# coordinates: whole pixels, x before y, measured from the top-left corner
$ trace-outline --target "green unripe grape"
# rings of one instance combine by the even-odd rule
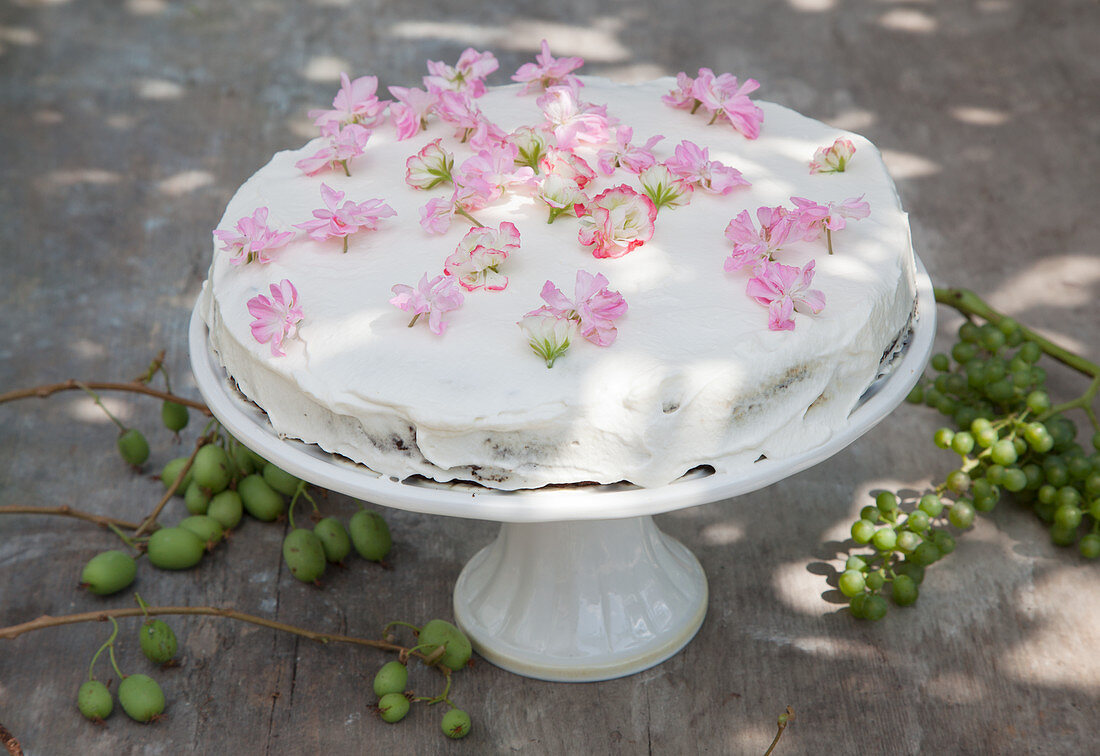
[[[925,386],[924,395],[924,404],[931,407],[936,407],[939,402],[944,398],[942,393],[939,392],[933,385]]]
[[[1017,459],[1017,453],[1014,445],[1011,440],[1003,439],[996,442],[991,448],[991,458],[995,464],[1006,466],[1014,464]]]
[[[884,513],[896,511],[899,507],[897,496],[893,493],[888,491],[882,491],[876,495],[876,508]]]
[[[387,556],[392,546],[392,540],[388,526],[382,516],[375,512],[369,510],[361,509],[352,516],[349,525],[349,531],[352,543],[357,553],[364,558],[370,561],[381,561]]]
[[[1000,403],[1005,403],[1011,400],[1015,394],[1015,389],[1011,381],[1006,377],[989,384],[986,388],[986,393],[989,398],[995,402]]]
[[[161,569],[179,570],[191,568],[198,564],[205,552],[205,543],[191,531],[178,527],[169,527],[154,531],[147,544],[147,556],[151,564]]]
[[[952,553],[956,547],[956,541],[954,537],[948,533],[943,531],[939,531],[934,534],[933,542],[937,547],[942,555],[946,555]]]
[[[96,680],[90,680],[83,683],[79,688],[77,698],[78,708],[82,715],[93,722],[105,719],[113,712],[113,699],[106,685]]]
[[[944,392],[951,395],[960,396],[966,393],[967,385],[967,380],[963,375],[956,373],[952,373],[945,376],[944,387]]]
[[[424,645],[423,652],[430,655],[435,647],[442,645],[446,649],[438,662],[454,671],[462,670],[468,663],[472,653],[472,647],[467,637],[454,625],[444,620],[438,619],[432,619],[422,628],[418,636],[418,645]]]
[[[1042,469],[1038,464],[1033,463],[1029,463],[1022,468],[1027,481],[1025,488],[1029,490],[1034,491],[1038,490],[1042,485],[1045,480],[1045,476]]]
[[[860,513],[860,519],[866,519],[873,522],[877,520],[880,514],[880,511],[876,505],[868,505],[861,508]]]
[[[932,356],[930,360],[931,367],[935,370],[941,372],[947,372],[950,368],[950,359],[946,354],[938,353]]]
[[[860,593],[864,592],[866,585],[862,572],[855,570],[846,570],[840,576],[838,580],[838,586],[840,590],[846,597],[851,598]]]
[[[897,546],[897,533],[893,528],[885,527],[876,531],[872,537],[872,544],[878,551],[891,551]]]
[[[978,412],[976,408],[968,405],[962,405],[955,413],[953,417],[958,427],[968,427],[973,420],[978,416]]]
[[[983,428],[980,430],[975,432],[974,437],[977,444],[983,448],[988,448],[998,441],[999,436],[996,430],[992,428]]]
[[[165,622],[159,619],[150,619],[143,624],[140,630],[140,646],[145,656],[155,664],[165,664],[174,658],[178,650],[178,641],[175,634]]]
[[[161,414],[163,424],[170,430],[177,433],[185,427],[186,427],[189,421],[189,414],[187,408],[181,404],[170,400],[166,400],[162,403]]]
[[[994,430],[991,421],[985,417],[980,417],[971,422],[970,429],[971,433],[976,436],[985,431]]]
[[[965,529],[971,526],[975,517],[975,510],[972,504],[968,501],[964,499],[960,499],[953,504],[948,513],[948,521],[955,527],[961,529]]]
[[[1100,557],[1100,535],[1090,533],[1082,538],[1078,544],[1079,552],[1084,558],[1093,559]]]
[[[196,454],[192,467],[193,479],[201,486],[213,493],[221,492],[227,488],[231,479],[230,464],[227,454],[223,448],[215,444],[206,444],[200,448]]]
[[[148,443],[142,433],[136,429],[131,428],[121,433],[117,440],[117,447],[122,458],[133,467],[140,467],[148,459],[150,451]]]
[[[1037,343],[1030,341],[1025,341],[1021,346],[1018,355],[1022,360],[1030,364],[1036,363],[1042,357],[1042,349]]]
[[[910,513],[906,521],[906,527],[911,531],[915,533],[920,533],[926,530],[930,524],[930,518],[929,514],[919,509]]]
[[[919,509],[932,518],[939,516],[943,509],[943,503],[939,496],[933,493],[923,495],[918,505]]]
[[[162,690],[155,680],[143,674],[135,674],[124,678],[119,684],[118,693],[119,702],[126,714],[136,721],[145,723],[152,720],[163,712],[165,707],[165,699]]]
[[[1026,400],[1026,404],[1029,410],[1035,415],[1039,415],[1050,409],[1051,405],[1050,398],[1046,391],[1036,390],[1028,394]]]
[[[404,692],[408,679],[408,671],[407,666],[398,661],[391,661],[384,664],[375,677],[373,683],[374,693],[381,698],[387,694]]]
[[[1013,445],[1018,457],[1024,455],[1028,450],[1028,446],[1025,439],[1019,436],[1015,436],[1012,440]]]
[[[1100,495],[1100,473],[1092,473],[1086,478],[1085,487],[1086,492],[1091,496],[1096,496]]]
[[[161,477],[162,482],[166,490],[173,484],[181,471],[188,461],[188,457],[178,457],[168,462],[162,470]],[[193,467],[188,469],[176,490],[174,495],[183,496],[193,479]]]
[[[941,395],[935,406],[940,413],[947,416],[953,416],[959,407],[958,403],[947,397]]]
[[[981,332],[979,336],[979,344],[988,351],[994,353],[1004,346],[1006,341],[1005,334],[1000,331],[994,326],[987,324],[981,327]]]
[[[946,481],[947,488],[956,493],[962,493],[968,490],[971,482],[969,475],[961,470],[956,470],[948,474]]]
[[[1067,470],[1072,480],[1083,480],[1087,478],[1092,471],[1092,466],[1091,462],[1087,457],[1081,456],[1075,456],[1070,458],[1067,464]]]
[[[1044,522],[1049,523],[1053,522],[1054,513],[1057,507],[1052,503],[1044,503],[1040,501],[1036,501],[1033,505],[1033,508],[1037,516]]]
[[[279,493],[275,492],[260,474],[255,473],[244,478],[238,483],[237,490],[245,510],[252,516],[259,520],[267,522],[273,521],[283,514],[285,507],[285,501]]]
[[[452,739],[460,739],[466,736],[470,732],[471,726],[471,720],[469,716],[465,711],[458,709],[450,709],[443,717],[441,723],[442,730],[446,736]]]
[[[895,566],[895,573],[899,575],[906,575],[919,585],[924,580],[925,570],[924,566],[913,563],[910,558]]]
[[[1048,462],[1052,458],[1048,457],[1044,462],[1043,466],[1047,482],[1056,487],[1062,487],[1069,483],[1069,474],[1066,465],[1062,462],[1060,458],[1054,458],[1055,462]]]
[[[1080,525],[1082,518],[1082,511],[1077,507],[1072,505],[1064,504],[1057,507],[1055,511],[1054,518],[1055,526],[1068,530],[1075,529]]]
[[[933,440],[936,446],[942,449],[949,449],[953,440],[955,433],[949,428],[944,427],[937,430],[934,435]]]
[[[986,478],[991,484],[1000,485],[1004,483],[1004,475],[1006,468],[999,464],[990,464],[986,469]]]
[[[297,490],[302,481],[298,478],[286,472],[272,463],[267,463],[263,468],[262,474],[264,479],[272,489],[286,496],[292,496]]]
[[[215,520],[226,530],[232,529],[238,525],[243,515],[243,504],[238,491],[226,490],[215,495],[210,501],[206,514]]]
[[[851,530],[851,536],[856,543],[861,545],[868,544],[875,533],[875,524],[871,521],[866,519],[862,519],[854,523]]]
[[[849,610],[853,617],[859,619],[864,619],[865,617],[864,610],[866,598],[870,594],[864,593],[852,597],[849,603]]]
[[[1076,506],[1080,504],[1082,499],[1080,494],[1074,486],[1066,485],[1058,489],[1054,499],[1054,503],[1056,507],[1067,506]]]
[[[314,532],[321,541],[327,561],[331,563],[340,563],[348,556],[352,548],[350,538],[345,527],[338,519],[330,517],[321,520],[314,526]]]
[[[923,386],[918,383],[909,393],[906,397],[906,401],[911,404],[922,404],[924,397],[924,391]]]
[[[908,558],[909,562],[922,567],[932,564],[942,556],[941,551],[934,543],[926,541],[918,546]]]
[[[871,595],[865,600],[863,608],[864,618],[873,621],[881,620],[888,612],[888,606],[886,601],[883,597],[876,595]]]
[[[1072,421],[1060,416],[1056,416],[1048,419],[1046,423],[1049,430],[1054,439],[1056,449],[1063,449],[1073,442],[1076,436],[1076,426]]]
[[[867,587],[872,591],[877,591],[881,589],[885,583],[885,579],[881,572],[876,571],[867,574],[866,579],[865,577]]]
[[[1060,546],[1069,546],[1074,544],[1077,539],[1077,527],[1067,528],[1054,524],[1051,529],[1051,539],[1054,544]]]
[[[973,344],[969,342],[958,342],[951,348],[951,356],[960,364],[964,364],[975,358],[978,352],[977,347]]]
[[[850,555],[846,561],[845,568],[847,570],[852,570],[863,571],[867,569],[867,563],[863,558],[857,555]]]
[[[952,440],[951,449],[961,456],[968,455],[973,449],[975,445],[975,439],[971,433],[964,431],[960,431],[955,434]]]
[[[1054,486],[1048,483],[1043,485],[1038,489],[1037,496],[1038,501],[1044,504],[1054,504],[1058,489]]]
[[[240,442],[232,438],[227,445],[227,454],[236,472],[237,477],[242,477],[261,470],[266,462]]]
[[[968,320],[961,324],[958,330],[958,337],[960,341],[970,343],[977,343],[980,335],[979,326]]]
[[[135,579],[137,567],[135,560],[127,553],[117,550],[109,550],[96,555],[85,565],[81,574],[80,584],[96,595],[110,595],[128,587]]]
[[[303,582],[311,583],[319,579],[324,572],[327,563],[323,546],[321,540],[310,530],[298,528],[289,533],[284,540],[283,547],[284,560],[295,578]]]
[[[1003,485],[1005,489],[1011,492],[1018,492],[1024,490],[1028,483],[1028,478],[1025,472],[1017,467],[1010,467],[1005,470]],[[995,499],[992,503],[996,503]]]
[[[378,708],[380,716],[385,722],[394,723],[401,721],[408,713],[410,706],[409,700],[401,693],[396,692],[394,693],[388,693],[382,696],[379,701]]]
[[[182,520],[177,526],[195,534],[208,548],[219,542],[224,535],[224,529],[220,522],[214,518],[206,515],[194,515]]]
[[[187,510],[194,515],[204,515],[207,513],[211,499],[211,495],[197,483],[193,479],[188,486],[184,495],[184,499]]]
[[[916,533],[908,529],[897,534],[897,548],[904,553],[910,553],[922,543],[922,538]]]
[[[905,574],[900,574],[895,577],[892,585],[891,596],[895,604],[902,606],[910,606],[917,600],[919,593],[919,589],[915,580]]]
[[[1090,503],[1089,508],[1089,512],[1090,516],[1097,520],[1100,520],[1100,498],[1096,498]]]

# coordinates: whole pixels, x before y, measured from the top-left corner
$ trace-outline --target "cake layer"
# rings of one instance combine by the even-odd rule
[[[245,183],[230,202],[218,228],[227,229],[262,206],[269,208],[269,226],[288,231],[320,209],[322,182],[356,200],[381,199],[397,212],[377,229],[350,236],[346,254],[339,239],[317,242],[301,234],[264,264],[232,265],[226,252],[216,250],[201,303],[213,348],[243,393],[264,409],[278,432],[345,456],[388,476],[472,480],[502,490],[581,482],[664,485],[700,464],[733,473],[762,456],[784,457],[822,443],[848,415],[911,314],[914,297],[914,270],[908,223],[878,152],[868,141],[764,101],[762,134],[752,141],[723,124],[664,105],[660,98],[676,85],[671,78],[629,86],[586,77],[581,96],[634,130],[635,145],[663,134],[653,152],[664,160],[683,139],[710,149],[710,158],[738,169],[751,184],[722,197],[696,191],[688,206],[660,209],[652,239],[618,259],[597,259],[578,240],[578,220],[567,215],[547,224],[547,207],[529,190],[513,192],[475,214],[488,227],[511,221],[520,232],[520,247],[500,267],[510,280],[504,291],[469,291],[444,334],[436,335],[390,304],[392,286],[437,275],[471,225],[459,217],[444,235],[429,235],[418,222],[420,206],[447,193],[416,191],[405,184],[405,161],[433,138],[455,154],[457,164],[472,154],[450,125],[435,120],[417,137],[399,142],[389,124],[376,128],[364,154],[350,162],[351,177],[333,171],[308,177],[294,164],[320,149],[320,141],[278,155]],[[785,265],[817,265],[812,287],[824,292],[826,305],[819,315],[796,314],[794,331],[770,331],[767,309],[745,295],[748,273],[722,269],[732,247],[723,232],[738,212],[789,204],[793,195],[824,204],[863,195],[871,214],[834,235],[832,256],[820,241],[788,244],[776,257]],[[544,303],[539,294],[548,279],[571,297],[577,270],[603,274],[629,305],[613,345],[601,347],[577,337],[550,370],[532,350],[516,322]],[[280,357],[253,338],[247,302],[284,278],[294,283],[305,318]],[[476,101],[487,117],[506,131],[544,120],[533,95],[517,96],[518,87],[500,87]],[[841,137],[852,141],[858,152],[844,173],[811,176],[807,165],[815,150]],[[589,184],[587,195],[637,179],[622,170]],[[577,149],[595,167],[595,150]]]

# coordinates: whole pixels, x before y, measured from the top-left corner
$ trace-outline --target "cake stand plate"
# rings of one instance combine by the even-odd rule
[[[473,557],[459,575],[454,592],[455,618],[480,654],[490,662],[521,675],[553,681],[593,681],[621,677],[647,669],[674,655],[694,637],[705,616],[708,592],[705,573],[691,552],[657,528],[651,515],[726,499],[762,488],[823,461],[859,438],[900,404],[920,377],[931,351],[936,330],[935,298],[931,281],[919,258],[917,262],[917,314],[909,342],[889,373],[871,385],[847,420],[826,442],[797,456],[759,460],[748,473],[711,475],[697,470],[664,487],[645,489],[626,484],[561,487],[505,492],[465,483],[438,483],[421,479],[404,480],[388,477],[313,445],[279,437],[264,413],[238,391],[209,347],[207,327],[195,306],[189,330],[190,353],[197,386],[214,415],[236,439],[287,471],[321,487],[387,506],[423,513],[491,520],[503,523],[496,540]]]

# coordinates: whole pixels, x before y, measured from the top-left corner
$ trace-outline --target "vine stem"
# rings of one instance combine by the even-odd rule
[[[191,467],[200,448],[211,441],[211,436],[202,436],[196,442],[195,446],[186,462],[182,467],[176,478],[168,488],[154,509],[142,522],[133,533],[136,538],[147,532],[156,524],[156,520],[160,513],[178,489],[182,481]]]
[[[87,389],[103,391],[123,391],[143,394],[175,402],[199,411],[208,416],[212,416],[212,412],[205,404],[156,389],[138,382],[108,382],[80,381],[70,379],[60,383],[48,384],[0,393],[0,404],[24,398],[45,398],[62,391]]]
[[[72,508],[67,505],[52,507],[13,505],[0,506],[0,514],[20,514],[65,516],[83,520],[108,528],[112,525],[129,530],[135,530],[141,526],[136,523],[105,516],[98,515]]]
[[[777,724],[777,731],[775,736],[764,755],[765,756],[770,756],[778,743],[786,727],[795,717],[795,712],[791,706],[787,706],[785,712],[779,716]]]

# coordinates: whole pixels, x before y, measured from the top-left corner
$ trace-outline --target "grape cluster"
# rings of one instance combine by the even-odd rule
[[[915,603],[925,568],[952,551],[956,542],[947,527],[965,530],[978,514],[993,510],[1006,492],[1029,507],[1049,526],[1053,543],[1066,546],[1076,544],[1082,557],[1100,558],[1100,431],[1094,434],[1090,451],[1077,444],[1078,427],[1062,411],[1081,407],[1096,425],[1089,394],[1060,406],[1053,406],[1046,388],[1047,372],[1038,364],[1045,351],[1014,319],[1003,317],[981,325],[967,319],[949,353],[931,357],[932,377],[925,376],[908,397],[908,401],[933,407],[952,421],[934,433],[934,444],[957,455],[960,462],[932,492],[906,502],[893,492],[879,492],[874,506],[864,507],[850,534],[857,544],[873,546],[875,553],[850,556],[837,583],[855,617],[877,620],[887,614],[886,586],[894,603],[903,607]]]

